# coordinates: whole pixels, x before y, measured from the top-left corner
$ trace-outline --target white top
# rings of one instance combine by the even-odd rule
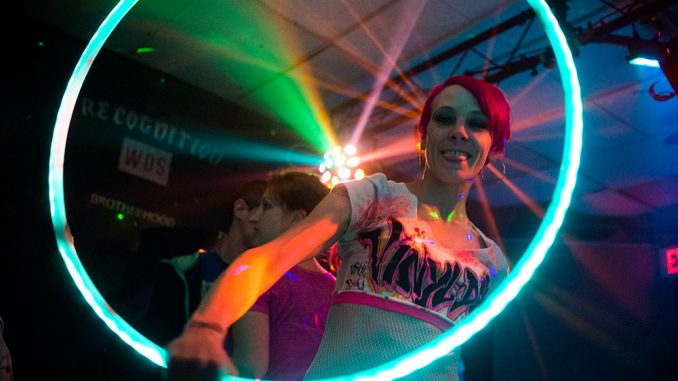
[[[499,246],[473,225],[474,230],[485,244],[485,248],[466,250],[447,248],[438,243],[429,225],[424,221],[417,219],[417,198],[408,189],[404,183],[397,183],[386,179],[385,175],[378,173],[361,180],[344,183],[350,199],[351,217],[346,233],[339,239],[339,250],[342,262],[337,278],[336,293],[356,292],[407,305],[401,312],[407,314],[411,307],[436,314],[453,324],[468,314],[508,272],[507,261]]]

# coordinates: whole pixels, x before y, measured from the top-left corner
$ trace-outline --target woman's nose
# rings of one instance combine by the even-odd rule
[[[467,133],[466,122],[463,120],[459,120],[452,125],[448,133],[448,137],[452,140],[466,140],[469,138]]]
[[[255,223],[258,222],[259,219],[261,214],[262,207],[261,206],[257,206],[252,212],[250,216],[250,221],[251,223]]]

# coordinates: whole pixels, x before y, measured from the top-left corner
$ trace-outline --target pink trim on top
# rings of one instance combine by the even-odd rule
[[[379,309],[397,313],[415,318],[419,320],[424,321],[444,331],[452,327],[452,323],[448,320],[434,313],[406,304],[361,292],[341,292],[333,297],[332,305],[341,303],[358,304],[371,306]]]

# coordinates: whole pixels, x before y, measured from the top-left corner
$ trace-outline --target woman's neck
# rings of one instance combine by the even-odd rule
[[[229,264],[235,261],[235,259],[247,249],[242,242],[242,238],[236,234],[232,232],[224,239],[223,239],[220,247],[218,251],[220,257],[224,262]]]
[[[468,222],[468,217],[466,213],[466,201],[472,185],[472,181],[463,181],[456,183],[449,183],[443,182],[432,176],[424,176],[423,179],[407,184],[408,189],[417,197],[419,207],[426,211],[426,214],[433,219],[445,221],[450,223],[463,224]]]

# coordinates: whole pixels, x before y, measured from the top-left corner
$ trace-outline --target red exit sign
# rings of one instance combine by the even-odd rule
[[[662,262],[662,268],[666,271],[664,275],[671,276],[678,276],[678,246],[674,247],[668,248],[663,249]]]

